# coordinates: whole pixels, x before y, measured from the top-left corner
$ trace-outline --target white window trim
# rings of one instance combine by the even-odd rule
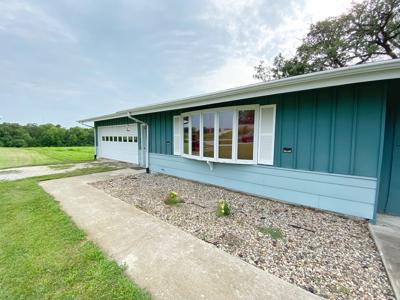
[[[177,116],[173,116],[173,154],[176,155],[181,155],[183,151],[182,148],[182,142],[183,140],[181,132],[182,124],[182,117],[179,115],[175,115]],[[178,145],[178,148],[176,152],[175,149],[175,143],[179,144]],[[178,128],[175,128],[176,121],[177,119]],[[176,129],[179,133],[177,135],[175,132]]]
[[[201,110],[192,111],[181,114],[182,123],[181,130],[181,135],[182,147],[181,156],[187,158],[198,160],[223,163],[250,164],[257,164],[258,158],[258,139],[259,117],[259,105],[245,105],[241,106],[237,106],[225,107]],[[254,121],[253,153],[253,160],[249,160],[237,159],[238,139],[238,112],[244,110],[255,110]],[[233,124],[232,128],[233,132],[232,137],[232,159],[223,159],[219,158],[219,112],[223,112],[226,111],[233,111],[234,114],[233,119]],[[203,114],[210,112],[214,113],[214,158],[206,157],[203,156],[203,142]],[[200,155],[192,155],[192,131],[191,116],[194,115],[200,115]],[[185,154],[183,150],[184,146],[184,139],[183,118],[185,117],[189,117],[189,154]]]
[[[276,104],[269,104],[271,105],[266,105],[260,106],[259,111],[259,128],[261,128],[262,120],[262,116],[261,109],[270,107],[274,109],[273,113],[273,117],[272,136],[272,156],[271,161],[265,161],[261,160],[261,143],[259,143],[258,151],[258,155],[259,161],[258,159],[258,164],[268,165],[272,165],[274,164],[275,148],[275,138],[276,118]],[[260,138],[259,136],[257,140],[261,139]],[[260,131],[258,135],[261,135]]]

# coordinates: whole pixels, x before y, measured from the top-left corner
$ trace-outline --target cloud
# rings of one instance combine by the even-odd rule
[[[0,90],[1,114],[11,120],[29,122],[49,121],[53,118],[67,125],[78,118],[171,99],[253,83],[253,68],[260,58],[270,62],[280,51],[289,56],[300,42],[310,23],[342,11],[351,2],[347,0],[328,1],[320,0],[209,0],[199,1],[127,0],[105,1],[87,0],[83,1],[67,0],[52,1],[44,0],[0,0]],[[20,107],[31,107],[22,113]],[[64,111],[60,116],[53,111]]]
[[[0,33],[8,34],[31,40],[48,40],[57,42],[60,41],[75,42],[78,40],[67,26],[44,12],[41,8],[24,1],[10,1],[4,0],[0,2]]]
[[[223,64],[223,65],[200,76],[191,79],[193,86],[199,86],[199,92],[203,92],[221,90],[245,85],[257,82],[252,78],[253,72],[253,67],[256,61],[247,60],[246,58],[234,57],[228,57]]]
[[[31,95],[35,94],[42,95],[48,95],[55,96],[53,95],[69,97],[80,95],[83,93],[77,86],[72,86],[71,84],[65,83],[60,86],[51,85],[47,82],[35,81],[14,81],[10,80],[5,82],[8,87],[17,89],[22,93]]]
[[[196,33],[192,30],[183,30],[175,29],[177,30],[172,30],[168,33],[171,35],[177,37],[192,37],[196,35]]]
[[[228,37],[227,42],[224,47],[223,57],[220,64],[213,69],[196,78],[203,91],[212,91],[235,86],[239,84],[247,84],[256,82],[252,77],[254,73],[254,67],[260,59],[271,65],[274,57],[280,52],[286,57],[294,54],[296,49],[307,32],[311,23],[343,13],[350,7],[351,2],[347,0],[328,1],[312,0],[295,1],[291,0],[284,1],[260,0],[208,0],[208,9],[199,15],[199,19],[208,24],[216,30],[222,30]]]

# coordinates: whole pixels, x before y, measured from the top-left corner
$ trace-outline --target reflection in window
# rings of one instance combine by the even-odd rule
[[[204,114],[203,115],[203,156],[213,158],[214,156],[214,133],[215,127],[214,120],[215,122],[214,113],[206,113]]]
[[[232,144],[233,122],[233,117],[234,113],[232,111],[229,111],[225,112],[220,112],[219,115],[219,143],[218,147],[219,151],[219,158],[228,159],[232,159]]]
[[[131,136],[128,137],[128,142],[133,142],[133,137]]]
[[[183,128],[184,134],[183,132],[184,148],[184,154],[189,154],[189,117],[187,116],[183,118]]]
[[[190,154],[198,156],[200,155],[200,115],[194,115],[192,116],[191,117],[191,121],[192,129],[191,133],[192,137],[192,153]]]
[[[254,134],[254,122],[255,110],[244,110],[238,112],[238,149],[237,159],[252,160],[253,158]]]
[[[105,136],[102,136],[102,141],[105,141]]]

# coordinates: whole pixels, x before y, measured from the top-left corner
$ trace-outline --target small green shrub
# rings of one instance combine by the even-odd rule
[[[337,291],[340,293],[347,295],[351,294],[351,289],[348,288],[344,286],[340,285],[337,286]]]
[[[268,235],[274,240],[283,239],[285,235],[284,234],[279,228],[274,228],[270,226],[268,227],[260,227],[258,228],[260,232],[266,235]]]
[[[184,203],[184,200],[180,198],[176,192],[172,191],[166,195],[164,199],[164,203],[168,205],[175,205],[180,203]]]
[[[230,208],[229,204],[226,200],[222,199],[220,199],[217,208],[217,216],[221,217],[222,216],[226,216],[230,215]]]

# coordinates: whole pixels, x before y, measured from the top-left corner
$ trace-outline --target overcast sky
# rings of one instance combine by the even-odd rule
[[[77,125],[76,120],[87,117],[110,113],[123,109],[253,83],[253,67],[261,58],[269,62],[280,52],[291,55],[312,22],[344,12],[350,5],[350,0],[263,0],[210,0],[206,1],[138,0],[78,0],[36,1],[0,0],[0,117],[2,122],[37,123],[58,123],[67,127]]]

